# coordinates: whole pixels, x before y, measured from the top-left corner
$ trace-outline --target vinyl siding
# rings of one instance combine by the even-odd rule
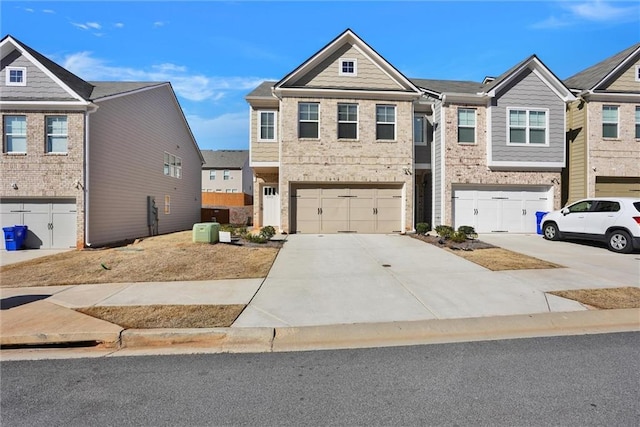
[[[90,116],[90,121],[89,241],[94,245],[149,235],[147,224],[147,196],[155,196],[159,215],[159,234],[189,229],[200,220],[201,196],[201,163],[198,150],[186,127],[180,110],[169,87],[162,86],[156,88],[100,102],[98,111]],[[165,151],[182,158],[182,179],[165,176],[163,172],[163,156]],[[170,196],[171,208],[169,215],[164,212],[164,196]]]
[[[404,90],[401,86],[391,78],[359,51],[348,43],[304,76],[290,85],[297,86],[328,88],[371,89],[394,90]],[[357,76],[348,76],[340,75],[339,71],[340,61],[341,58],[348,59],[356,59],[357,63]]]
[[[251,133],[251,162],[279,162],[279,147],[278,140],[281,127],[279,121],[280,119],[279,114],[276,114],[276,140],[272,141],[258,141],[259,130],[258,127],[258,115],[260,111],[277,111],[276,109],[260,108],[251,108]]]
[[[565,126],[564,122],[565,104],[537,75],[530,71],[524,73],[513,83],[499,94],[492,109],[492,132],[491,139],[492,149],[492,157],[489,161],[512,162],[530,162],[534,164],[540,162],[553,162],[560,163],[564,162],[565,138]],[[543,147],[537,146],[507,146],[508,123],[507,108],[548,109],[548,131],[549,145]]]
[[[0,71],[0,85],[2,85],[2,100],[16,99],[33,101],[42,100],[73,100],[73,98],[48,76],[15,50],[2,59],[2,67]],[[21,67],[26,68],[26,86],[6,86],[6,66],[15,67]]]
[[[569,137],[568,146],[569,150],[568,169],[569,170],[568,197],[569,202],[583,198],[587,196],[587,150],[586,141],[587,129],[586,116],[587,106],[583,102],[577,101],[570,105],[568,124],[568,131]]]
[[[625,71],[610,84],[606,88],[607,90],[611,91],[630,92],[628,91],[636,92],[640,91],[640,81],[636,81],[636,67],[640,65],[640,60],[638,60]]]
[[[439,225],[443,225],[442,212],[442,193],[441,189],[442,185],[442,169],[443,165],[441,160],[443,143],[442,138],[442,132],[443,124],[441,123],[443,111],[442,102],[436,102],[434,112],[434,123],[435,127],[433,144],[434,148],[434,155],[432,163],[433,191],[433,219],[432,223],[433,227]]]

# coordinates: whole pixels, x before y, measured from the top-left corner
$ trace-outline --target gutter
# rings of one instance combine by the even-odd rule
[[[90,122],[89,118],[91,114],[97,111],[99,107],[92,103],[86,111],[85,120],[85,132],[84,151],[85,155],[84,166],[84,189],[83,187],[84,195],[84,243],[86,247],[91,247],[91,243],[89,237],[89,203],[90,195],[89,191],[90,185],[90,175],[89,171],[90,159],[90,135]]]

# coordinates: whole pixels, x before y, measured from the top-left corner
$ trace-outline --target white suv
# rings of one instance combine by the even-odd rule
[[[558,211],[551,212],[542,217],[541,222],[542,232],[545,239],[550,240],[558,240],[563,238],[574,239],[581,239],[605,242],[611,251],[622,253],[629,253],[635,249],[640,249],[640,199],[636,198],[614,197],[597,197],[578,201]]]

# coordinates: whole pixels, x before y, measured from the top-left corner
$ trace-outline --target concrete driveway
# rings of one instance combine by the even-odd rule
[[[536,235],[523,235],[498,236],[481,236],[486,241],[567,266],[555,269],[493,272],[446,251],[407,236],[342,234],[338,235],[291,235],[278,256],[267,278],[247,308],[235,322],[233,327],[267,326],[271,327],[386,322],[511,315],[563,311],[586,310],[581,304],[546,294],[549,290],[638,285],[638,256],[611,254],[604,249],[589,247],[567,247],[565,242],[548,242]]]

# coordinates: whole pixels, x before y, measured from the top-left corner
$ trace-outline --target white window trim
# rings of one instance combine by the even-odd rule
[[[640,118],[638,114],[638,113],[640,110],[640,106],[636,106],[634,112],[635,110],[635,121],[634,136],[636,133],[635,128],[637,128],[640,124]],[[640,139],[637,135],[636,138],[636,139]]]
[[[635,68],[635,81],[640,82],[640,65],[637,65]]]
[[[258,123],[257,134],[259,142],[273,142],[277,141],[277,112],[272,110],[258,110]],[[274,137],[271,139],[266,138],[262,138],[261,134],[262,124],[262,113],[269,113],[274,115],[274,121],[273,125],[274,129]]]
[[[359,117],[360,111],[358,103],[338,103],[337,111],[338,115],[337,121],[338,123],[338,132],[337,139],[342,140],[359,140]],[[356,121],[349,121],[345,120],[341,121],[340,119],[339,110],[339,105],[346,105],[348,106],[355,105],[356,109]],[[355,138],[339,138],[339,127],[341,123],[350,124],[355,123],[356,127],[356,134]]]
[[[209,170],[209,181],[216,180],[217,176],[216,170]]]
[[[165,151],[163,156],[163,175],[179,179],[182,179],[183,173],[182,174],[183,165],[182,158]],[[168,155],[168,162],[164,161],[164,160]]]
[[[46,138],[45,143],[45,154],[54,155],[64,155],[68,153],[69,145],[68,116],[64,115],[46,115],[45,118],[45,134]],[[65,122],[67,126],[66,133],[59,133],[61,134],[53,133],[49,134],[48,129],[49,123],[49,119],[57,118],[61,118],[63,117],[65,118]],[[49,138],[53,136],[62,137],[66,138],[66,150],[62,151],[55,151],[49,149]]]
[[[602,123],[601,125],[602,139],[611,140],[616,140],[620,138],[620,105],[602,104]],[[615,124],[616,124],[616,137],[605,137],[603,132],[604,124],[612,124],[615,122],[605,122],[604,115],[604,107],[611,107],[616,108],[617,115]]]
[[[464,125],[462,126],[458,124],[459,120],[459,112],[462,110],[468,110],[473,111],[474,121],[473,129],[474,129],[474,142],[463,142],[459,141],[459,131],[456,139],[457,144],[464,145],[477,145],[478,141],[477,128],[477,109],[473,108],[462,107],[457,109],[456,120],[456,129],[461,128],[459,127],[470,128],[471,126]]]
[[[11,67],[6,67],[5,72],[6,73],[5,78],[5,82],[6,86],[26,86],[27,78],[27,68],[25,67],[13,67],[9,66]],[[22,71],[22,81],[20,82],[11,82],[10,79],[10,71]]]
[[[357,76],[357,59],[353,58],[340,58],[338,62],[339,68],[339,75],[342,76],[348,76],[353,77]],[[353,62],[353,71],[352,73],[344,72],[343,69],[343,64],[346,62]]]
[[[26,116],[18,114],[9,114],[2,117],[4,134],[3,137],[3,152],[6,154],[13,155],[17,154],[19,155],[23,155],[27,153],[26,149],[28,145],[27,135],[28,131],[25,127],[25,134],[18,134],[8,133],[6,130],[6,118],[11,117],[25,117],[25,125],[27,125]],[[24,136],[26,142],[25,147],[25,151],[8,151],[8,136]]]
[[[549,109],[541,108],[511,107],[506,108],[506,137],[508,146],[514,146],[542,147],[546,147],[550,146],[549,133]],[[509,119],[511,111],[526,111],[525,138],[525,143],[520,143],[518,142],[512,143],[510,139],[510,126]],[[531,128],[529,122],[529,112],[545,112],[545,144],[530,143],[530,132]]]
[[[376,108],[375,113],[376,114],[375,118],[376,130],[375,128],[376,136],[376,141],[385,142],[392,142],[397,141],[397,106],[392,104],[376,104]],[[377,130],[377,124],[394,124],[394,132],[393,139],[378,139]],[[379,122],[377,115],[377,107],[393,107],[394,111],[394,122]]]
[[[298,119],[297,123],[298,127],[298,139],[307,140],[316,140],[320,139],[320,125],[321,111],[321,107],[320,103],[316,102],[300,102],[298,105]],[[300,120],[300,104],[314,104],[318,106],[318,120]],[[316,137],[300,137],[300,123],[317,123],[317,127],[318,129]]]
[[[231,179],[230,170],[223,170],[223,180],[226,181],[230,180]]]

